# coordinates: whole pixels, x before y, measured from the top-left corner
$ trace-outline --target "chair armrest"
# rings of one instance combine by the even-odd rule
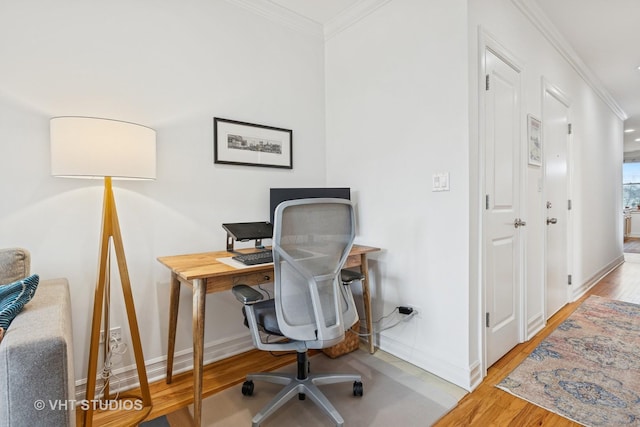
[[[243,284],[233,286],[232,291],[234,295],[238,301],[245,305],[254,303],[259,301],[263,299],[263,295],[259,292],[248,286]]]

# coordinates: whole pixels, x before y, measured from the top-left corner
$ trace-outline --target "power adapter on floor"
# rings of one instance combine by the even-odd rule
[[[399,306],[398,309],[400,314],[408,315],[412,313],[413,313],[413,308],[405,306]]]

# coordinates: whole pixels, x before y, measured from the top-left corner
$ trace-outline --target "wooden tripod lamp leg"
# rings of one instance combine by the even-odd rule
[[[120,275],[125,305],[140,386],[141,396],[124,393],[120,394],[120,398],[132,398],[141,400],[143,407],[138,411],[129,411],[132,418],[127,421],[130,425],[134,425],[146,417],[151,409],[152,405],[142,348],[129,276],[123,246],[110,177],[105,177],[105,186],[98,277],[95,291],[91,333],[86,395],[88,409],[84,412],[83,425],[89,427],[93,425],[95,395],[99,350],[99,342],[101,323],[105,301],[105,293],[111,286],[106,286],[107,276],[108,257],[110,249],[110,242],[112,238]]]
[[[113,242],[119,271],[120,275],[125,305],[131,337],[133,349],[142,396],[142,400],[145,407],[151,408],[151,399],[142,348],[136,313],[130,281],[119,224],[112,193],[111,192],[113,210],[112,214]]]

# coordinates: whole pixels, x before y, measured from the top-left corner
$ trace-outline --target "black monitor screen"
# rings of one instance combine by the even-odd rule
[[[350,200],[350,188],[336,187],[327,187],[323,188],[270,188],[270,221],[272,225],[274,222],[274,216],[276,207],[283,201],[310,198],[338,198]]]

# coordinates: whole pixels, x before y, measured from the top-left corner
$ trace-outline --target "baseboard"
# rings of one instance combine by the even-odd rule
[[[575,289],[573,291],[572,296],[572,300],[575,301],[581,297],[601,280],[605,276],[610,272],[619,266],[624,263],[624,255],[622,255],[615,259],[592,276],[591,278]]]
[[[540,312],[532,318],[528,320],[527,327],[527,332],[526,341],[529,341],[531,339],[546,326],[546,322],[544,318],[544,313]]]
[[[390,337],[381,334],[379,337],[380,349],[421,368],[468,391],[473,390],[482,380],[482,374],[479,361],[473,363],[467,367],[460,367],[440,358],[434,354],[422,351]]]
[[[242,335],[206,344],[204,348],[203,360],[205,365],[228,357],[248,351],[254,348],[250,335]],[[115,379],[110,384],[110,390],[114,392],[128,390],[139,387],[139,383],[136,366],[132,365],[120,368],[114,370],[114,375]],[[165,355],[145,362],[147,376],[149,383],[151,383],[162,380],[166,377],[167,359]],[[174,375],[193,370],[193,349],[189,348],[175,353],[174,357],[173,372]],[[86,394],[86,378],[76,381],[75,394],[77,400],[81,400],[85,398]],[[96,394],[101,389],[100,384],[96,389]]]

